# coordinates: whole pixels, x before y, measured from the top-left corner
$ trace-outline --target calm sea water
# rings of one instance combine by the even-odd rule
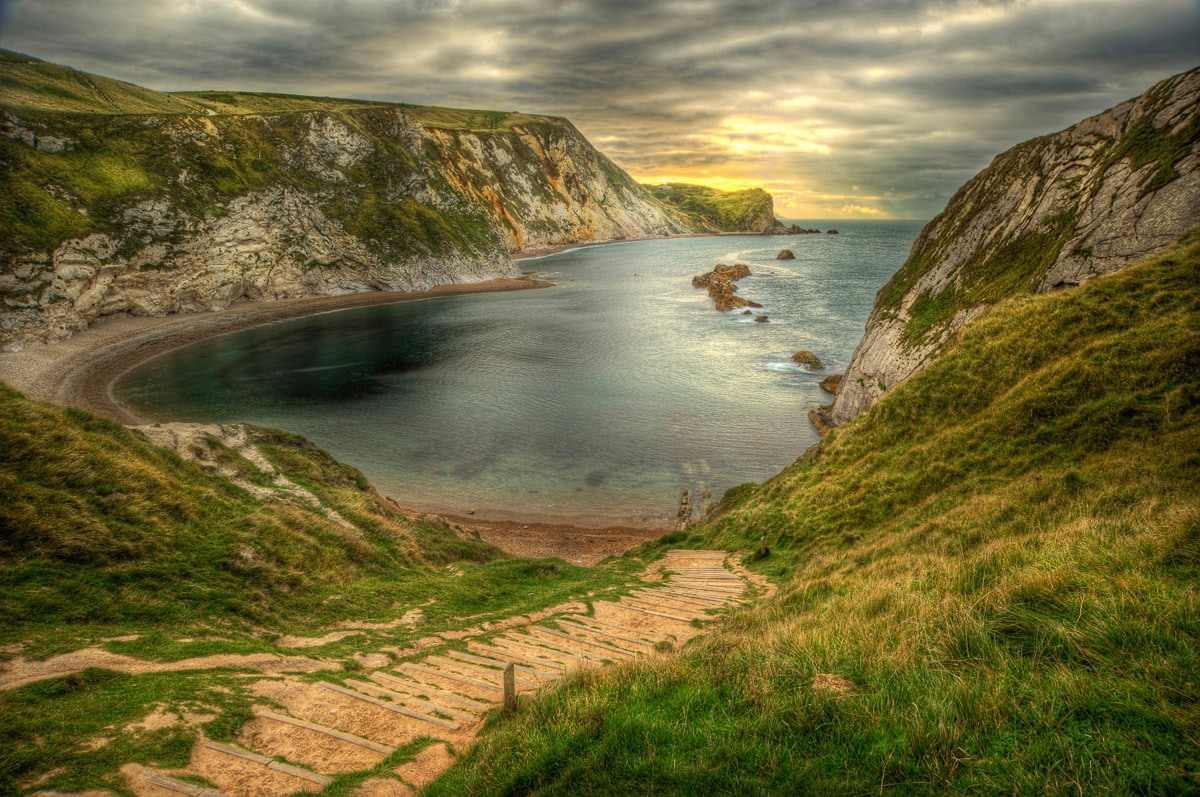
[[[171,352],[136,369],[118,384],[117,397],[145,417],[160,421],[249,422],[296,431],[367,474],[383,493],[414,509],[477,512],[481,516],[571,519],[576,522],[662,523],[673,517],[683,488],[717,497],[731,485],[772,477],[818,439],[805,414],[830,399],[817,382],[844,369],[860,337],[876,292],[900,266],[920,228],[920,222],[838,222],[839,235],[695,238],[623,243],[577,250],[522,263],[559,286],[515,293],[463,296],[347,310],[259,326]],[[753,323],[750,316],[717,313],[705,292],[691,288],[690,278],[721,263],[745,262],[755,274],[741,281],[739,293],[765,304],[770,323]],[[791,353],[811,349],[828,365],[823,371],[807,373],[790,362]],[[796,253],[795,261],[773,259],[785,246]]]

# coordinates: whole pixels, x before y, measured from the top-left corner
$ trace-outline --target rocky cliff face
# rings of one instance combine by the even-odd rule
[[[6,56],[0,67],[21,103],[0,102],[0,165],[10,188],[0,199],[0,348],[9,349],[61,339],[112,313],[156,315],[218,309],[236,301],[375,290],[408,290],[519,275],[509,253],[544,246],[695,231],[692,222],[660,204],[596,149],[565,119],[503,113],[469,112],[322,99],[216,93],[161,95],[137,88],[138,109],[158,102],[165,112],[129,113],[113,90],[97,91],[112,103],[89,113],[77,99],[67,112],[54,109],[54,80],[78,88],[79,72]]]
[[[1165,80],[1142,95],[1059,133],[1031,140],[1001,155],[953,196],[944,212],[924,227],[903,267],[879,293],[864,336],[854,354],[832,405],[813,414],[818,427],[846,423],[867,410],[882,396],[936,360],[957,332],[998,300],[1023,292],[1045,292],[1069,287],[1117,270],[1172,243],[1200,221],[1200,69]]]

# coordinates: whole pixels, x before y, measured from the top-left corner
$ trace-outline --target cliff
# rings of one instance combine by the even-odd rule
[[[1200,69],[1163,80],[1141,96],[1060,132],[1032,140],[1003,153],[952,197],[945,210],[922,230],[905,264],[878,295],[863,338],[855,352],[833,404],[813,414],[817,426],[845,424],[870,408],[880,397],[936,361],[961,330],[999,300],[1022,293],[1043,293],[1079,285],[1098,275],[1111,273],[1167,246],[1200,221]]]
[[[644,186],[658,200],[683,214],[702,230],[708,232],[739,232],[762,233],[772,232],[779,226],[773,211],[773,197],[763,189],[755,188],[733,192],[728,192],[705,186],[680,183],[670,183],[656,186]]]
[[[509,253],[552,245],[697,231],[698,225],[661,204],[598,151],[566,119],[504,112],[470,111],[322,98],[228,92],[160,93],[4,51],[0,55],[0,77],[6,88],[0,107],[0,161],[7,185],[0,206],[0,347],[9,350],[68,337],[101,316],[117,313],[156,315],[219,309],[239,300],[339,294],[369,290],[407,290],[518,275]]]

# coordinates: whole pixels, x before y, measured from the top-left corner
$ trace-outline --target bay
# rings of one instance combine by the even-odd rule
[[[522,262],[557,287],[511,293],[469,295],[344,310],[258,326],[167,353],[130,372],[116,387],[117,399],[153,421],[248,422],[298,432],[360,470],[385,494],[413,509],[459,513],[472,508],[482,517],[569,521],[583,525],[670,523],[684,488],[716,498],[734,484],[768,479],[818,440],[806,412],[832,399],[817,384],[847,365],[878,290],[904,261],[921,222],[837,221],[835,235],[700,237],[607,244]],[[764,304],[769,323],[754,323],[752,316],[717,312],[704,291],[692,288],[690,278],[721,263],[746,262],[754,274],[739,282],[739,294]],[[789,359],[799,349],[815,351],[827,367],[807,373]],[[794,251],[796,260],[775,260],[783,247]]]

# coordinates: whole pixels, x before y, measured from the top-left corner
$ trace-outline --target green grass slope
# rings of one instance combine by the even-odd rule
[[[0,584],[0,645],[23,642],[23,655],[36,657],[73,649],[96,639],[137,632],[152,640],[168,632],[183,637],[219,633],[229,639],[228,651],[265,650],[257,632],[311,634],[342,619],[387,621],[436,594],[439,603],[423,611],[432,619],[525,609],[563,598],[589,576],[586,570],[557,563],[512,560],[484,542],[461,539],[437,518],[408,516],[377,494],[360,472],[335,460],[300,437],[268,429],[251,429],[255,444],[276,470],[319,498],[322,510],[277,491],[262,497],[144,441],[138,433],[90,414],[30,400],[0,384]],[[270,487],[270,478],[234,451],[217,444],[213,450],[247,483]],[[146,641],[124,651],[173,658],[213,651],[167,643],[151,651]],[[349,520],[353,529],[334,522],[326,508]],[[537,595],[524,600],[529,584],[537,584]]]
[[[729,491],[717,515],[693,533],[695,545],[753,550],[765,533],[772,553],[754,565],[780,582],[779,594],[765,605],[737,614],[681,654],[593,673],[492,730],[479,747],[431,788],[430,794],[699,793],[776,794],[1179,794],[1200,792],[1200,268],[1200,232],[1194,231],[1173,247],[1118,274],[1058,294],[1015,297],[995,306],[935,365],[896,390],[869,413],[833,434],[770,482]]]
[[[696,222],[701,228],[711,232],[765,232],[774,226],[773,199],[766,191],[756,188],[733,192],[727,192],[705,186],[680,183],[643,186],[660,202],[674,208]]]
[[[0,383],[0,659],[21,672],[24,662],[91,648],[157,663],[221,654],[280,654],[321,659],[325,669],[303,678],[329,678],[361,668],[361,653],[397,659],[436,632],[450,632],[442,648],[462,647],[452,632],[622,587],[646,563],[630,557],[590,570],[553,560],[514,559],[431,516],[410,516],[379,496],[361,474],[297,436],[251,426],[249,440],[277,472],[315,496],[321,508],[293,497],[237,451],[210,440],[211,458],[237,482],[146,443],[138,433],[87,413],[29,400]],[[232,662],[224,667],[129,675],[97,667],[0,690],[0,795],[108,789],[107,793],[130,795],[119,767],[131,761],[162,767],[184,767],[200,732],[210,739],[232,740],[257,700],[244,671]],[[178,725],[141,731],[129,728],[163,706],[206,716],[197,726]],[[281,635],[315,638],[338,629],[342,633],[315,647],[287,647]],[[351,529],[329,516],[330,509],[351,523]],[[238,483],[270,491],[259,495]],[[396,754],[409,757],[419,743]]]
[[[455,109],[432,106],[420,106],[354,99],[281,94],[268,92],[210,91],[159,92],[121,81],[80,71],[68,66],[53,64],[22,53],[0,49],[0,82],[4,87],[3,105],[16,109],[36,111],[114,115],[182,114],[278,114],[311,111],[336,111],[357,108],[404,108],[426,127],[462,130],[506,130],[559,118],[500,111]]]

